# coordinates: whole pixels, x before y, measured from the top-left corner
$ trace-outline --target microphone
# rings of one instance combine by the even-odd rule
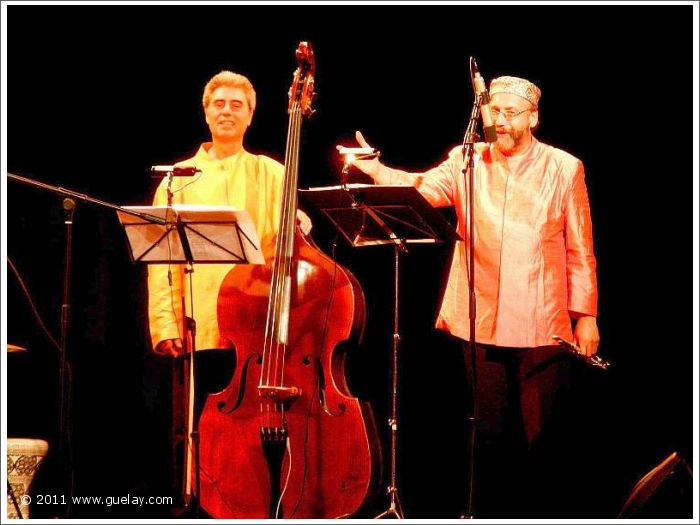
[[[380,155],[380,152],[376,148],[368,147],[367,148],[361,147],[350,148],[346,147],[339,147],[337,152],[341,155],[347,155],[360,156],[364,158],[373,158]]]
[[[344,157],[344,162],[341,174],[341,182],[344,188],[346,187],[349,175],[349,171],[352,164],[355,160],[365,160],[378,158],[381,154],[381,152],[375,148],[371,147],[347,147],[337,146],[338,154]]]
[[[165,176],[171,174],[174,176],[193,176],[197,173],[201,173],[201,169],[195,167],[187,166],[178,166],[160,165],[155,166],[151,166],[150,170],[152,176],[162,175]]]
[[[479,95],[482,120],[482,124],[485,142],[495,142],[497,138],[496,128],[492,118],[489,105],[490,99],[488,91],[486,88],[484,79],[481,76],[477,68],[476,62],[472,57],[473,72],[473,86],[475,94]]]

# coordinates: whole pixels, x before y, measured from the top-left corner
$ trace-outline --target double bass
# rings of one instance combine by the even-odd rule
[[[355,277],[307,241],[296,226],[298,169],[302,117],[310,115],[313,92],[314,55],[310,44],[301,42],[296,52],[298,63],[289,97],[289,119],[280,220],[274,254],[266,254],[267,265],[236,265],[223,280],[218,296],[218,317],[220,332],[236,353],[236,366],[231,381],[223,391],[208,396],[200,420],[200,506],[213,518],[337,518],[350,516],[363,504],[378,480],[378,441],[369,406],[351,395],[345,377],[345,354],[349,341],[358,341],[365,325],[364,295]]]

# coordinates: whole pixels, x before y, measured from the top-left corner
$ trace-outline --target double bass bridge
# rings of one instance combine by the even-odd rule
[[[270,386],[266,385],[258,386],[258,392],[260,397],[270,399],[274,401],[281,401],[283,402],[293,400],[301,396],[301,389],[297,387]]]

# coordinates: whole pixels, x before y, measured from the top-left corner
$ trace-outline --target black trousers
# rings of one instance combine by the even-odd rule
[[[560,511],[554,486],[561,481],[555,455],[558,448],[548,436],[551,426],[556,423],[557,411],[563,405],[570,378],[570,356],[558,347],[510,348],[476,345],[475,369],[468,344],[464,344],[466,367],[470,385],[470,397],[475,396],[476,435],[474,457],[474,497],[472,510],[475,518],[536,518],[557,515]]]

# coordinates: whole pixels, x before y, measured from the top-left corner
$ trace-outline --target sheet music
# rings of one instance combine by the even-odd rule
[[[186,262],[186,256],[180,235],[176,227],[179,219],[192,255],[193,262],[231,262],[255,264],[264,264],[264,257],[260,249],[260,243],[250,214],[244,210],[238,210],[230,206],[186,204],[176,204],[170,208],[162,206],[127,206],[123,209],[146,214],[166,221],[165,223],[151,222],[145,218],[118,211],[119,220],[124,225],[132,252],[132,256],[135,261],[155,263]]]

